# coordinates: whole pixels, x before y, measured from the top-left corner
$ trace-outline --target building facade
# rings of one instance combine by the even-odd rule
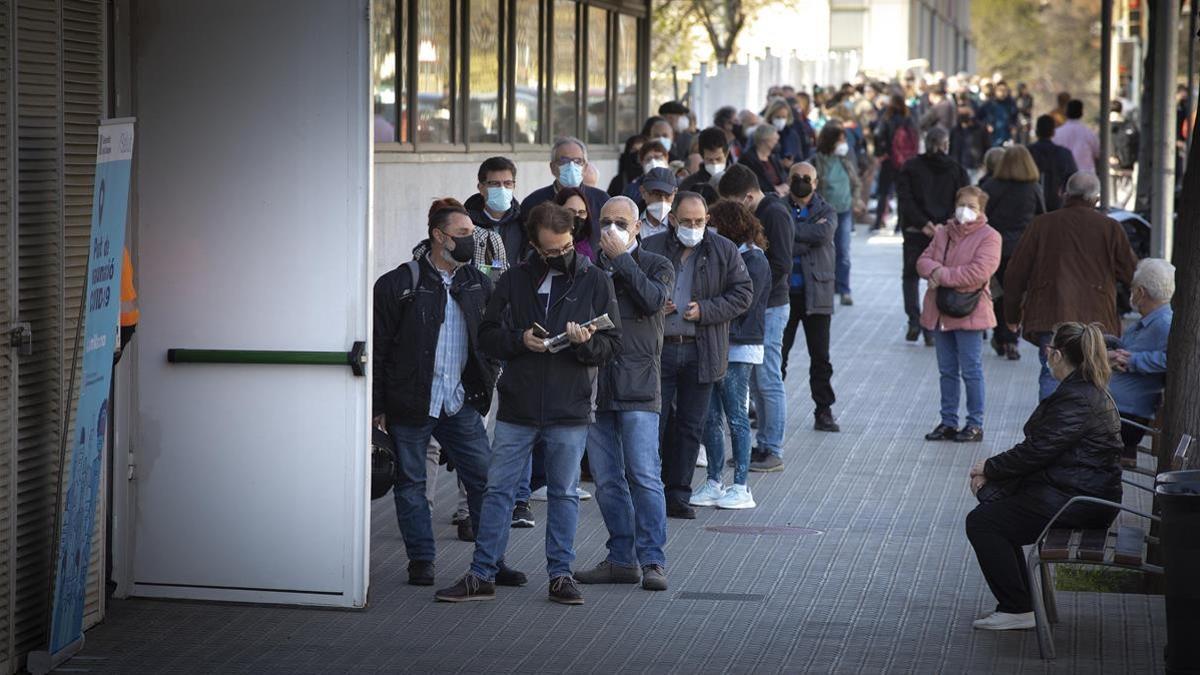
[[[835,51],[858,50],[862,55],[862,69],[875,76],[889,78],[897,74],[898,69],[911,68],[952,73],[964,71],[971,72],[975,69],[975,49],[970,27],[970,0],[830,0],[830,48]]]

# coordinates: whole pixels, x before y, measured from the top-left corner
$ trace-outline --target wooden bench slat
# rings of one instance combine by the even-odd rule
[[[1145,532],[1140,528],[1122,525],[1118,529],[1114,555],[1114,561],[1120,564],[1139,566],[1144,563],[1145,541]]]
[[[1047,535],[1041,546],[1041,558],[1047,560],[1064,560],[1069,558],[1069,547],[1072,531],[1065,529],[1053,529]]]
[[[1081,560],[1096,561],[1103,562],[1105,557],[1105,550],[1108,537],[1108,530],[1080,530],[1080,539],[1078,547],[1078,552],[1076,557]]]

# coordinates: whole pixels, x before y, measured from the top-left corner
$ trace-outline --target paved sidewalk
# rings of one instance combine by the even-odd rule
[[[538,528],[512,531],[507,561],[532,578],[525,589],[500,588],[496,602],[460,606],[432,602],[432,589],[406,586],[406,561],[390,496],[373,504],[370,609],[350,612],[139,600],[111,601],[106,622],[88,633],[85,651],[62,670],[102,672],[332,673],[357,671],[572,673],[891,672],[1161,672],[1165,622],[1161,596],[1059,593],[1058,660],[1049,665],[1040,661],[1033,631],[1000,634],[972,631],[970,622],[994,606],[963,532],[963,518],[974,503],[965,478],[973,461],[1011,446],[1036,402],[1037,355],[1026,343],[1020,363],[1005,362],[985,347],[987,394],[986,441],[978,446],[923,442],[922,436],[938,422],[938,384],[933,349],[903,342],[904,318],[899,304],[900,241],[891,237],[867,238],[860,229],[853,239],[855,307],[839,307],[833,322],[833,354],[840,435],[813,432],[802,339],[792,357],[784,473],[750,475],[758,509],[742,511],[701,510],[697,521],[671,520],[667,549],[670,592],[652,594],[637,587],[583,587],[587,604],[570,608],[547,602],[543,552],[545,504],[534,504]],[[457,541],[448,520],[454,504],[452,480],[442,479],[434,518],[439,550],[438,586],[447,585],[467,568],[472,545]],[[577,570],[603,559],[606,533],[594,500],[581,506]],[[809,528],[759,534],[720,533],[718,526]]]

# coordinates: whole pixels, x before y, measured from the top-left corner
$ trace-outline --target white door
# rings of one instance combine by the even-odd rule
[[[367,587],[369,384],[346,365],[263,365],[167,363],[168,349],[346,351],[369,336],[370,253],[369,194],[371,164],[366,0],[186,0],[136,3],[135,63],[137,271],[141,316],[136,342],[133,496],[132,591],[133,595],[362,607]]]

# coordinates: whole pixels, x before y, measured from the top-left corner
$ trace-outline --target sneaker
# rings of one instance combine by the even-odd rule
[[[705,444],[700,444],[697,458],[696,467],[703,468],[707,468],[708,464],[707,455],[707,450]]]
[[[429,586],[434,585],[435,579],[435,567],[433,561],[429,561],[413,560],[408,563],[408,585]]]
[[[840,295],[840,299],[841,305],[846,306],[853,306],[854,303],[851,294],[845,293]]]
[[[778,472],[784,470],[784,464],[781,458],[773,454],[769,454],[761,460],[750,462],[749,470],[755,472]]]
[[[471,573],[467,573],[458,579],[455,584],[450,587],[435,591],[435,600],[445,602],[491,601],[495,599],[495,583],[485,581]]]
[[[647,565],[642,568],[642,585],[643,589],[653,591],[664,591],[668,589],[667,580],[664,567],[656,564]]]
[[[581,488],[577,487],[576,492],[577,498],[582,501],[584,501],[592,499],[592,494]]]
[[[574,573],[574,578],[581,584],[635,584],[642,580],[637,567],[630,567],[614,564],[605,559],[590,570]]]
[[[953,440],[958,443],[969,442],[981,442],[983,439],[983,432],[981,428],[974,426],[967,426],[958,432],[955,436]]]
[[[521,572],[508,567],[502,562],[499,566],[495,579],[495,585],[514,587],[518,587],[526,585],[528,580],[525,574]]]
[[[725,492],[724,496],[717,502],[716,507],[722,509],[748,509],[755,508],[756,504],[747,485],[741,485],[733,484]]]
[[[475,542],[475,533],[469,519],[458,522],[457,527],[457,538],[462,541],[469,542]]]
[[[579,605],[584,604],[584,599],[576,581],[571,575],[565,575],[551,579],[549,586],[549,599],[554,602],[570,605]]]
[[[720,498],[725,494],[725,490],[719,482],[707,479],[702,487],[698,490],[694,492],[689,500],[689,505],[701,507],[710,506],[715,506]]]
[[[530,528],[535,527],[536,523],[534,516],[527,502],[516,502],[512,515],[511,527],[520,528]]]
[[[939,424],[935,429],[924,436],[925,440],[930,441],[950,441],[955,440],[958,433],[958,429],[952,426],[944,424]]]
[[[543,502],[547,501],[547,489],[546,485],[532,491],[530,495],[530,501],[538,501]]]
[[[973,628],[981,630],[1023,630],[1032,629],[1037,627],[1034,612],[1018,613],[1006,613],[997,611],[986,617],[973,621]]]

